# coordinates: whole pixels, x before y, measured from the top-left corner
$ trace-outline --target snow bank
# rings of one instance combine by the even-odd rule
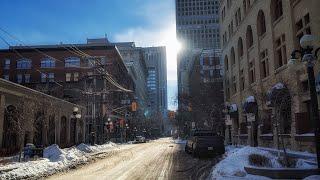
[[[42,177],[53,174],[57,172],[65,170],[73,167],[80,164],[83,164],[89,161],[90,156],[94,153],[110,150],[118,145],[111,143],[106,143],[108,144],[91,146],[86,144],[81,144],[75,147],[60,149],[58,145],[54,144],[44,149],[44,157],[38,160],[25,162],[18,162],[10,164],[0,167],[0,173],[2,169],[3,170],[10,170],[0,174],[0,179],[16,179],[37,178]]]
[[[232,146],[227,146],[226,149],[226,158],[218,163],[213,169],[210,176],[213,179],[237,178],[243,177],[242,178],[246,179],[269,179],[265,177],[251,175],[247,174],[245,170],[244,169],[245,166],[250,166],[248,158],[250,154],[257,154],[265,156],[270,159],[272,167],[275,168],[282,168],[281,164],[277,161],[277,156],[273,154],[268,151],[253,147],[246,146],[241,148],[239,148]],[[296,168],[315,168],[315,166],[310,164],[305,161],[301,159],[298,159],[297,166]]]
[[[244,169],[245,166],[249,166],[248,156],[251,154],[258,154],[263,155],[271,159],[271,162],[274,167],[281,167],[279,163],[275,161],[272,154],[266,151],[260,150],[256,148],[246,146],[246,147],[236,149],[232,149],[230,150],[234,152],[228,153],[228,148],[227,151],[227,157],[216,165],[211,175],[212,178],[217,178],[222,177],[220,178],[227,177],[245,177],[247,174]]]
[[[304,180],[319,180],[320,179],[320,175],[311,175],[313,176],[309,176],[303,179]]]

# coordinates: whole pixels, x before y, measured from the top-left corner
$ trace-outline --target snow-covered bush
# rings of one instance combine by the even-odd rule
[[[249,158],[249,164],[253,166],[264,167],[271,167],[271,162],[269,158],[263,155],[257,154],[250,154],[248,158]]]

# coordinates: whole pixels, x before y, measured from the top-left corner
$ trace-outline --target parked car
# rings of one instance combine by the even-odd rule
[[[142,136],[136,136],[136,142],[139,143],[146,143],[146,138]]]
[[[224,154],[225,152],[224,142],[224,138],[221,136],[208,130],[195,130],[188,139],[185,148],[186,153],[191,153],[194,157],[198,157],[202,155],[215,155],[213,156]]]

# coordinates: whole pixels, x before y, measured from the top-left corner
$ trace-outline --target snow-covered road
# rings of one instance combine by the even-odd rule
[[[185,153],[183,151],[184,144],[178,143],[174,143],[170,138],[165,138],[147,143],[135,145],[130,148],[128,147],[119,151],[115,151],[104,158],[99,160],[94,163],[87,165],[75,170],[70,171],[64,174],[60,174],[49,177],[49,179],[78,179],[76,180],[85,179],[130,179],[130,180],[137,179],[193,179],[194,176],[201,176],[202,173],[207,174],[212,166],[212,160],[201,160],[193,158]]]

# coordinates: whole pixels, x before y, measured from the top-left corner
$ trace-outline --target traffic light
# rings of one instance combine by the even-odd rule
[[[137,103],[136,102],[132,102],[131,106],[131,110],[134,112],[135,111],[137,111]]]

